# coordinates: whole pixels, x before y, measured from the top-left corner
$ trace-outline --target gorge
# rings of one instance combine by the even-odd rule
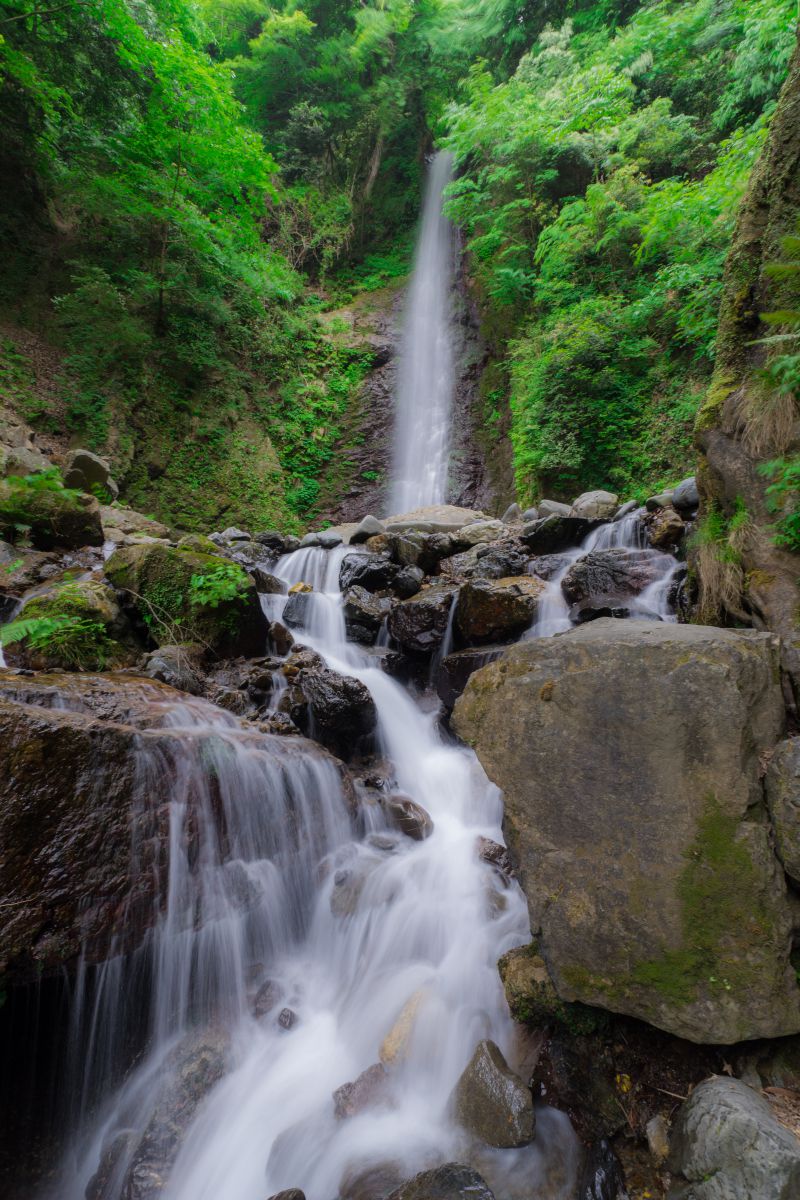
[[[43,1200],[792,1200],[800,1195],[800,756],[797,722],[797,234],[800,199],[800,60],[793,7],[750,0],[559,5],[546,15],[522,6],[249,6],[92,0],[49,13],[18,0],[0,25],[0,117],[9,132],[0,175],[21,181],[1,208],[10,279],[0,297],[0,1198]]]

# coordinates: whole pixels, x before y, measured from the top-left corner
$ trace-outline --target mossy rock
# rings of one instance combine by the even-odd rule
[[[223,557],[155,543],[126,546],[116,551],[105,564],[106,576],[116,588],[127,594],[127,603],[158,646],[187,640],[196,641],[219,655],[255,655],[264,652],[268,627],[253,581],[240,566]]]
[[[180,550],[211,555],[219,557],[219,547],[206,536],[201,534],[190,533],[180,538],[177,545]]]
[[[580,1003],[564,1001],[559,997],[551,980],[545,963],[539,954],[537,944],[533,942],[526,946],[513,949],[502,956],[497,964],[512,1017],[518,1022],[540,1028],[559,1026],[576,1035],[590,1034],[606,1030],[610,1019],[607,1013]]]
[[[14,624],[31,624],[30,633],[8,647],[9,659],[16,664],[45,669],[58,667],[69,670],[101,670],[131,665],[140,653],[133,643],[129,626],[110,587],[100,580],[85,579],[63,582],[26,602]]]
[[[48,550],[54,547],[74,548],[102,545],[104,540],[99,504],[95,498],[62,487],[51,479],[41,476],[36,479],[12,477],[0,482],[0,536],[14,542],[26,529],[34,548]]]

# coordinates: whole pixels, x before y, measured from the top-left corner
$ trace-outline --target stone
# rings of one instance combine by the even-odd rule
[[[181,641],[196,641],[222,656],[255,656],[265,651],[268,624],[260,603],[254,582],[243,568],[221,557],[180,550],[156,542],[118,548],[105,563],[105,575],[124,596],[125,605],[158,646]],[[197,590],[197,580],[217,577],[224,571],[228,593],[225,599],[214,597],[205,600]]]
[[[508,506],[500,518],[503,524],[517,524],[521,522],[523,518],[522,511],[518,503],[514,502]]]
[[[669,1200],[791,1200],[800,1194],[800,1139],[777,1122],[767,1101],[758,1093],[737,1079],[715,1076],[701,1083],[679,1110],[674,1125],[667,1165],[673,1177]]]
[[[398,830],[414,840],[419,841],[424,840],[432,834],[434,826],[432,819],[425,809],[410,798],[400,793],[395,793],[382,800],[384,811],[391,822]]]
[[[309,731],[325,745],[336,752],[350,756],[357,740],[373,731],[377,722],[377,712],[370,692],[360,680],[323,667],[302,670],[297,681],[308,705]]]
[[[276,555],[286,552],[286,536],[276,530],[266,530],[254,533],[252,540],[258,544],[265,547]]]
[[[103,529],[107,533],[111,530],[118,530],[125,535],[134,537],[138,535],[160,539],[170,539],[170,530],[168,526],[131,509],[119,506],[101,505],[99,509]]]
[[[425,576],[423,570],[417,566],[406,566],[400,570],[394,580],[392,589],[395,595],[402,599],[407,599],[417,594],[421,589]]]
[[[614,516],[614,521],[621,520],[627,516],[631,515],[641,507],[637,500],[630,500],[619,507]]]
[[[295,1011],[285,1006],[279,1013],[277,1019],[277,1023],[281,1029],[289,1030],[295,1026],[298,1022],[299,1018]]]
[[[446,709],[451,710],[464,689],[468,680],[472,673],[492,661],[503,653],[505,646],[482,645],[478,647],[468,647],[445,656],[437,666],[435,680],[437,693]]]
[[[609,519],[613,518],[619,506],[619,495],[601,490],[596,490],[583,493],[573,501],[570,512],[571,516],[593,519]]]
[[[288,598],[283,610],[282,617],[282,623],[290,628],[302,629],[307,626],[309,619],[311,606],[313,602],[313,593],[309,591],[290,591]]]
[[[456,588],[451,585],[443,584],[424,588],[414,596],[395,605],[388,617],[388,633],[405,650],[415,654],[430,656],[441,644],[448,626],[452,604],[456,594]]]
[[[563,516],[569,516],[571,511],[571,506],[562,502],[555,501],[547,499],[543,499],[538,502],[537,508],[539,517],[542,518],[552,515]]]
[[[356,529],[351,535],[349,539],[349,544],[354,545],[363,544],[371,537],[385,533],[385,527],[381,521],[371,515],[366,515],[359,523]]]
[[[589,533],[595,528],[599,522],[585,518],[571,516],[567,514],[550,514],[524,527],[520,539],[534,555],[542,555],[551,554],[580,546]]]
[[[253,579],[258,593],[268,595],[283,595],[287,593],[287,587],[286,583],[268,571],[263,567],[257,564],[249,568],[249,573]]]
[[[700,501],[699,492],[695,476],[690,476],[679,483],[672,492],[672,506],[680,512],[691,514],[698,509]]]
[[[660,577],[663,560],[649,551],[623,548],[592,551],[576,561],[569,569],[562,580],[561,589],[569,604],[578,605],[591,600],[593,607],[612,606],[617,602],[638,594]]]
[[[87,449],[75,449],[68,454],[63,467],[63,479],[65,487],[94,494],[95,490],[105,494],[101,498],[115,501],[119,493],[119,488],[112,478],[109,462]]]
[[[539,600],[547,586],[536,576],[526,575],[495,580],[474,579],[460,588],[455,614],[455,624],[461,637],[468,643],[492,642],[515,637],[530,627],[537,613]]]
[[[663,1113],[658,1113],[647,1122],[645,1129],[645,1134],[650,1154],[655,1164],[660,1167],[665,1163],[669,1153],[669,1122]]]
[[[577,1200],[629,1200],[623,1168],[608,1138],[601,1138],[590,1146],[586,1154],[579,1179],[577,1194]]]
[[[167,644],[148,654],[145,661],[145,672],[149,677],[160,681],[178,690],[197,696],[203,695],[205,688],[202,666],[207,653],[205,648],[197,643],[184,643],[172,645]]]
[[[800,883],[800,737],[792,737],[780,743],[770,759],[765,782],[766,796],[775,837],[776,851],[786,872],[795,882]]]
[[[361,586],[355,585],[348,589],[344,596],[343,611],[346,631],[348,639],[364,645],[373,644],[392,606],[391,599],[376,596]]]
[[[366,1109],[381,1103],[385,1098],[387,1090],[388,1076],[385,1066],[379,1062],[367,1068],[352,1082],[344,1084],[333,1093],[334,1107],[334,1115],[338,1121],[355,1116]]]
[[[494,1196],[482,1176],[470,1167],[455,1163],[448,1163],[441,1166],[419,1174],[390,1193],[386,1200],[494,1200]]]
[[[540,515],[542,515],[537,507],[529,507],[522,512],[521,521],[524,524],[529,524],[539,519]]]
[[[301,1189],[293,1188],[289,1188],[273,1195],[269,1200],[306,1200],[305,1194]]]
[[[254,998],[252,1007],[253,1015],[258,1019],[267,1015],[275,1008],[282,998],[283,990],[275,980],[270,979],[264,982],[259,988]]]
[[[450,580],[461,581],[472,577],[478,570],[480,546],[475,546],[468,550],[444,557],[439,564],[439,573],[445,578]]]
[[[487,837],[479,836],[476,840],[476,847],[479,859],[493,867],[507,884],[515,877],[515,869],[507,848]]]
[[[42,488],[17,478],[0,480],[0,536],[12,542],[18,539],[20,526],[27,528],[34,549],[46,551],[56,548],[75,549],[86,546],[103,546],[104,538],[100,515],[100,507],[96,498],[57,487]]]
[[[456,1119],[466,1131],[486,1144],[498,1148],[515,1148],[529,1144],[533,1140],[535,1129],[535,1118],[531,1091],[509,1067],[499,1048],[489,1039],[478,1044],[469,1063],[462,1074],[454,1090],[451,1101]]]
[[[652,512],[660,508],[671,506],[673,502],[673,491],[666,491],[650,497],[646,500],[645,505],[648,512]]]
[[[304,581],[298,581],[290,586],[288,590],[289,595],[313,593],[313,589],[312,585]]]
[[[480,578],[493,579],[500,579],[510,576],[519,576],[528,574],[528,564],[530,556],[526,548],[515,540],[507,539],[501,542],[476,547],[476,558],[474,574]]]
[[[318,536],[318,542],[320,547],[327,550],[332,549],[342,544],[343,539],[340,533],[329,530],[320,532]]]
[[[759,760],[781,734],[784,717],[775,638],[759,632],[637,621],[597,620],[555,638],[532,640],[510,647],[500,659],[473,673],[453,712],[452,728],[475,748],[485,771],[505,793],[505,834],[527,896],[533,929],[559,997],[636,1017],[691,1041],[721,1043],[786,1035],[800,1030],[800,993],[790,959],[793,918],[781,865],[772,850]]]
[[[130,625],[124,614],[113,590],[102,578],[86,577],[54,584],[36,592],[15,614],[17,619],[59,621],[62,627],[57,638],[35,644],[26,638],[8,647],[9,662],[37,669],[99,670],[131,666],[137,659],[140,652],[134,641]]]
[[[507,533],[501,520],[485,520],[465,526],[456,532],[456,539],[461,545],[466,548],[479,544],[493,541]]]
[[[667,506],[647,515],[644,522],[650,545],[655,548],[662,550],[671,550],[676,548],[683,537],[686,528],[682,519],[672,506]]]
[[[232,525],[221,532],[220,536],[222,541],[230,543],[241,542],[247,542],[254,541],[250,533]]]
[[[402,532],[414,529],[426,532],[445,533],[456,532],[465,525],[484,519],[487,515],[482,512],[452,505],[434,505],[417,509],[410,512],[389,517],[384,521],[385,529],[392,532]]]
[[[398,572],[398,565],[382,555],[372,554],[365,551],[348,554],[342,561],[339,574],[339,587],[343,592],[356,584],[370,592],[382,591],[389,589]]]
[[[269,626],[269,637],[276,654],[283,656],[288,654],[294,644],[294,639],[289,629],[281,621],[273,621]]]
[[[313,533],[307,533],[300,541],[300,548],[305,549],[319,546],[319,538],[317,534]]]
[[[392,1066],[403,1061],[408,1053],[418,1013],[425,996],[424,990],[418,990],[412,994],[403,1006],[394,1024],[381,1043],[379,1054],[380,1061],[386,1066]]]

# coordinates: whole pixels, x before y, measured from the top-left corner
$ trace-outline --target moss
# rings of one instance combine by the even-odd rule
[[[19,642],[25,660],[38,666],[83,670],[101,670],[109,667],[126,665],[131,661],[132,650],[113,636],[119,625],[119,612],[106,586],[94,580],[63,583],[49,592],[34,598],[25,605],[20,617],[21,621],[32,622],[31,632]]]
[[[735,387],[735,381],[731,373],[719,373],[714,376],[706,394],[705,399],[697,414],[694,429],[695,437],[715,427],[719,424],[722,408]]]
[[[608,1027],[609,1017],[605,1012],[580,1003],[564,1001],[557,994],[543,959],[539,956],[537,944],[533,942],[528,946],[510,951],[499,960],[498,969],[503,982],[510,1011],[516,1021],[539,1028],[546,1026],[559,1026],[574,1035],[586,1035],[603,1031]]]
[[[740,819],[734,814],[724,811],[714,796],[709,795],[678,884],[684,946],[677,950],[666,950],[657,958],[638,964],[632,973],[635,982],[659,992],[672,1003],[687,1004],[708,988],[735,992],[741,996],[758,981],[758,962],[769,939],[772,923],[760,895],[759,879],[747,848],[737,837]],[[762,952],[750,960],[746,952],[749,946]]]

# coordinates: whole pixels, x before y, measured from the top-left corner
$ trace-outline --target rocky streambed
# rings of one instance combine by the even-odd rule
[[[795,1091],[800,1081],[800,999],[795,964],[800,796],[797,740],[787,736],[777,640],[768,633],[692,625],[684,552],[698,497],[691,482],[638,508],[603,492],[500,517],[448,506],[296,537],[236,529],[184,537],[124,509],[53,494],[41,519],[6,524],[3,616],[18,628],[0,678],[2,966],[7,1194],[31,1194],[33,1176],[56,1171],[55,1194],[79,1200],[230,1194],[233,1200],[304,1185],[309,1196],[406,1200],[416,1196],[579,1197],[790,1197],[800,1188]],[[249,1120],[284,1131],[253,1152]],[[502,835],[495,793],[458,735],[506,799]],[[56,1112],[53,1078],[68,1080]],[[65,1137],[73,1158],[56,1166]]]

